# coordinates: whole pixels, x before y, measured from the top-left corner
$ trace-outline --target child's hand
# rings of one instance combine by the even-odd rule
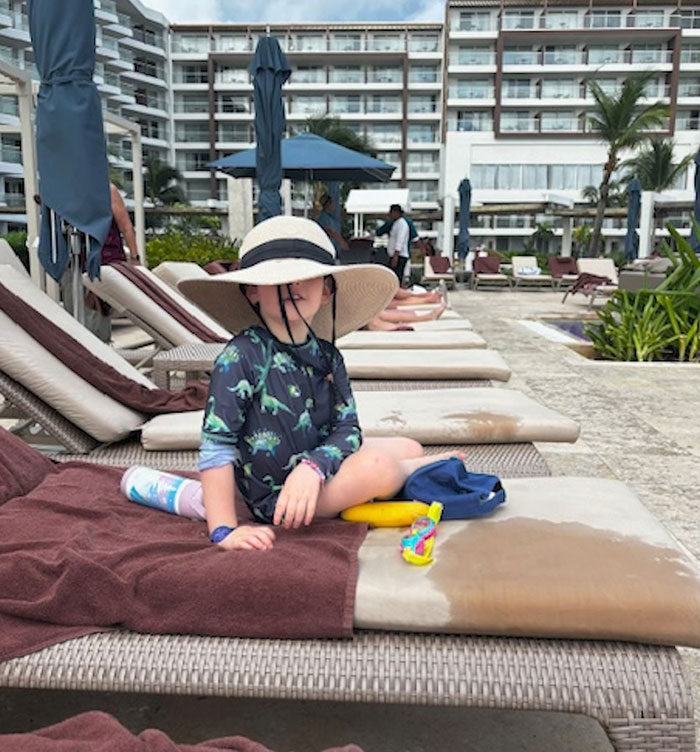
[[[263,550],[272,548],[275,538],[275,534],[271,527],[262,525],[244,525],[238,527],[221,541],[218,545],[228,550]]]
[[[309,525],[313,519],[321,486],[321,479],[315,470],[302,462],[289,474],[283,486],[278,498],[273,519],[274,526],[283,523],[285,528],[297,528],[302,524]]]

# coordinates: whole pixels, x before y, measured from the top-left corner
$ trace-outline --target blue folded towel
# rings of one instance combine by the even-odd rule
[[[442,520],[459,519],[467,519],[486,515],[507,499],[499,477],[492,475],[468,472],[460,459],[455,457],[426,465],[413,472],[407,479],[401,495],[405,498],[413,499],[427,503],[437,501],[443,504]]]

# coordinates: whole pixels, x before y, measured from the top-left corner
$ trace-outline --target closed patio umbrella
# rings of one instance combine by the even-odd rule
[[[260,190],[258,202],[258,221],[282,214],[280,190],[282,177],[281,154],[281,143],[285,128],[285,117],[281,89],[291,74],[291,68],[276,38],[268,35],[259,40],[250,68],[253,77],[254,93],[256,146],[256,175]]]
[[[695,167],[694,193],[693,216],[696,223],[700,226],[700,149],[698,149],[695,158]],[[700,251],[700,239],[693,230],[691,233],[691,247],[697,255]]]
[[[625,238],[624,250],[625,258],[630,261],[637,258],[639,249],[639,237],[638,230],[640,218],[641,202],[641,183],[636,176],[630,183],[628,187],[628,202],[627,225],[627,232]]]
[[[82,232],[87,252],[85,267],[91,279],[99,276],[101,251],[112,220],[107,156],[99,94],[92,80],[95,63],[95,25],[93,0],[73,0],[66,2],[51,0],[29,0],[28,10],[30,30],[37,68],[41,78],[36,111],[37,156],[42,210],[39,256],[46,271],[58,281],[71,263],[74,304],[78,312],[83,298],[81,281],[80,252]],[[65,231],[70,227],[71,250],[69,250]]]
[[[463,179],[459,185],[460,210],[459,213],[459,229],[457,243],[458,257],[463,263],[469,251],[469,228],[470,214],[471,192],[471,185],[469,179]]]

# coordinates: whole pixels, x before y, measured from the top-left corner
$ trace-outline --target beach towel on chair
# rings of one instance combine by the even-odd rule
[[[128,501],[118,488],[124,469],[77,462],[56,466],[8,432],[0,429],[0,635],[0,660],[25,655],[52,644],[94,632],[124,629],[147,633],[282,638],[345,637],[351,635],[357,573],[357,554],[367,528],[334,520],[318,520],[303,530],[278,529],[273,549],[265,551],[227,551],[209,542],[206,524],[159,512]],[[250,521],[250,514],[241,507],[238,518],[244,523]]]

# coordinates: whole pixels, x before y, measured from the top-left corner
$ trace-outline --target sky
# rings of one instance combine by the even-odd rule
[[[445,0],[352,0],[328,0],[324,3],[319,0],[267,0],[255,3],[248,0],[153,0],[143,0],[145,6],[161,11],[172,23],[243,22],[292,23],[334,22],[384,22],[443,21]]]

